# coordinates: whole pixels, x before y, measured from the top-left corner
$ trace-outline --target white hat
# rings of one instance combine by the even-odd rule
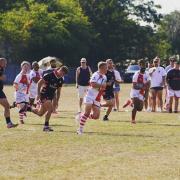
[[[21,68],[26,64],[30,66],[31,66],[29,62],[27,61],[23,61],[21,64]]]
[[[81,61],[79,62],[87,62],[86,59],[87,58],[81,58]]]

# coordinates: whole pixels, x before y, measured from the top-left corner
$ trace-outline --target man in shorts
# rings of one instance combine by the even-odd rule
[[[39,69],[38,61],[37,63],[36,61],[32,63],[32,70],[31,70],[29,75],[30,79],[30,83],[29,94],[29,102],[31,106],[34,105],[36,97],[37,97],[37,85],[38,81],[42,78],[42,72],[43,74],[42,70]]]
[[[151,78],[151,83],[150,90],[152,101],[152,112],[155,112],[156,110],[156,98],[157,100],[157,106],[158,104],[157,111],[160,112],[161,112],[163,107],[163,101],[162,99],[163,89],[165,86],[165,84],[166,72],[164,68],[160,66],[160,58],[156,57],[153,61],[154,67],[153,67],[149,69],[149,74]]]
[[[80,114],[82,110],[82,105],[84,96],[87,91],[89,84],[90,78],[92,74],[91,68],[87,65],[87,62],[85,58],[82,58],[80,62],[81,63],[80,67],[77,68],[76,73],[76,86],[78,90],[79,104],[78,113]]]
[[[49,122],[51,115],[53,111],[53,106],[52,101],[54,98],[55,92],[60,90],[64,81],[63,77],[68,73],[68,68],[65,66],[63,66],[56,70],[54,70],[54,71],[43,76],[43,77],[38,83],[38,93],[37,100],[41,100],[40,101],[41,104],[39,108],[35,108],[28,106],[25,108],[21,109],[22,112],[26,111],[30,111],[38,115],[39,116],[43,116],[45,113],[45,122],[43,130],[44,131],[49,132],[54,130],[49,126]]]
[[[94,73],[93,74],[90,80],[90,85],[87,92],[86,96],[84,98],[85,110],[83,114],[81,115],[79,123],[79,128],[77,131],[77,132],[80,136],[83,132],[84,127],[86,122],[88,118],[93,119],[99,119],[100,113],[100,103],[101,97],[106,87],[106,81],[107,79],[105,75],[107,72],[107,63],[105,62],[99,62],[98,65],[98,71]]]
[[[29,88],[30,82],[29,75],[30,63],[26,61],[23,61],[21,64],[21,71],[16,77],[14,81],[13,85],[15,89],[15,103],[18,108],[21,109],[29,103]],[[24,124],[24,118],[26,115],[26,113],[24,112],[19,112],[19,120],[21,124]]]
[[[167,90],[168,97],[170,97],[169,106],[169,113],[172,113],[172,109],[173,97],[175,101],[174,113],[177,113],[178,111],[178,106],[180,95],[180,68],[179,70],[180,66],[180,61],[178,61],[174,63],[174,68],[168,71],[166,79],[167,85],[168,85]]]
[[[130,96],[132,100],[132,108],[133,106],[132,112],[131,121],[134,125],[136,123],[136,119],[135,121],[137,111],[142,111],[145,98],[145,92],[147,88],[148,88],[150,83],[150,79],[149,75],[145,72],[146,68],[146,64],[144,60],[141,60],[139,61],[140,71],[138,71],[134,74],[132,82],[133,84],[131,91]]]
[[[0,104],[3,106],[4,110],[4,116],[6,121],[7,127],[8,128],[13,128],[17,126],[17,124],[13,124],[11,119],[10,116],[10,106],[5,94],[3,91],[4,82],[5,78],[4,71],[7,64],[7,60],[4,58],[0,58]]]

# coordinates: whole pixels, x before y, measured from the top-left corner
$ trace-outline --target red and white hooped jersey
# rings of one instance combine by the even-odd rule
[[[93,88],[91,85],[91,83],[96,83],[100,85],[104,84],[107,80],[106,76],[101,74],[97,71],[98,72],[93,73],[93,74],[90,80],[90,85],[87,92],[86,96],[87,96],[94,100],[99,101],[100,101],[100,99],[104,91],[103,89],[99,88]]]
[[[18,84],[18,88],[16,92],[18,93],[19,91],[19,93],[28,94],[30,82],[29,74],[25,74],[19,73],[16,77],[14,81],[14,83]]]
[[[43,72],[40,68],[38,71],[31,70],[29,75],[30,79],[30,89],[36,89],[37,87],[37,83],[36,83],[31,79],[36,78],[40,80],[42,77]]]
[[[149,80],[150,82],[150,77],[148,73],[146,72],[143,74],[139,72],[141,71],[137,71],[134,75],[132,81],[133,83],[137,83],[141,86],[143,87],[145,83],[146,84]],[[144,90],[143,89],[139,89],[141,90],[137,90],[141,93],[139,94],[144,94]]]

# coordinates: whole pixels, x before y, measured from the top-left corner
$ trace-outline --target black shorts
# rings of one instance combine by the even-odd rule
[[[6,95],[5,94],[1,89],[0,94],[0,100],[2,98],[6,98]]]
[[[54,97],[43,94],[44,95],[40,95],[40,99],[41,103],[43,103],[48,100],[52,101]]]
[[[110,100],[114,99],[114,92],[105,92],[104,96],[103,94],[103,99],[106,100]]]
[[[151,89],[157,91],[162,91],[163,89],[163,87],[153,87],[149,89]]]

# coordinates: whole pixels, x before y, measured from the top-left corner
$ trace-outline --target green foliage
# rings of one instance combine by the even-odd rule
[[[31,61],[40,59],[46,56],[56,56],[64,60],[65,63],[73,66],[77,64],[82,56],[84,56],[91,60],[90,64],[93,64],[99,60],[110,57],[117,61],[128,58],[154,57],[160,50],[160,44],[157,49],[157,45],[156,34],[151,26],[141,26],[140,21],[157,24],[161,20],[161,15],[156,11],[159,6],[155,5],[153,1],[149,0],[143,0],[139,2],[135,0],[51,0],[2,0],[0,3],[0,53],[10,59],[17,62],[26,59]]]

